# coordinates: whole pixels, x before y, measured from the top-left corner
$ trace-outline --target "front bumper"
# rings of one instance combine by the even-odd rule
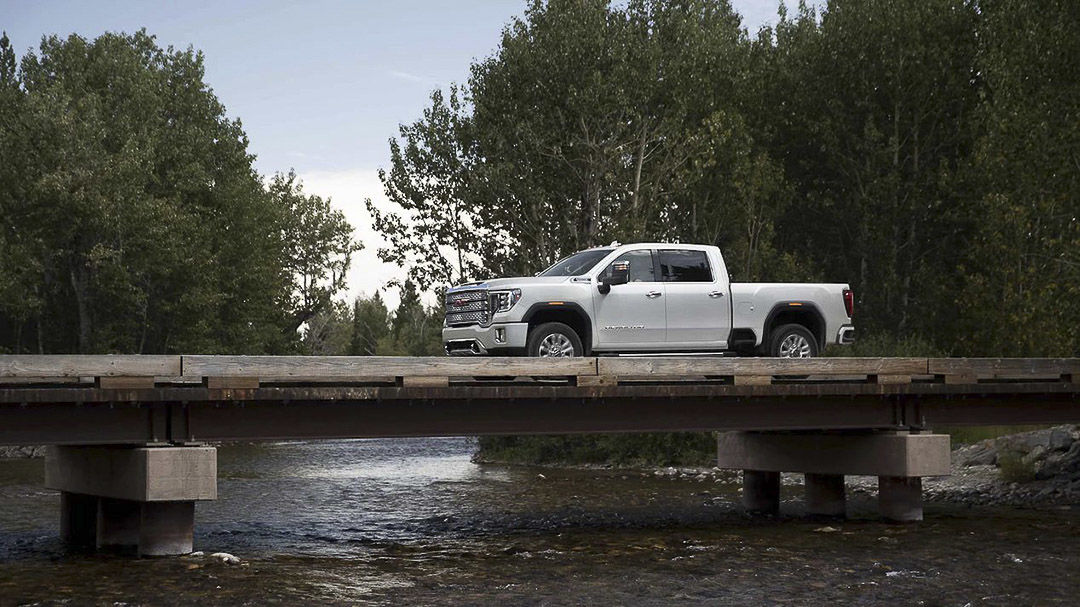
[[[443,343],[447,354],[453,355],[515,354],[524,352],[528,335],[528,323],[496,323],[486,327],[476,325],[460,327],[447,327],[443,329]]]

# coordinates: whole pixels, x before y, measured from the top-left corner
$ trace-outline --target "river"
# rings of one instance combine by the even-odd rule
[[[925,523],[892,526],[875,520],[873,499],[856,497],[849,502],[850,521],[826,523],[801,519],[797,488],[787,488],[780,520],[754,520],[739,513],[737,486],[711,477],[683,477],[608,470],[567,470],[473,464],[469,459],[476,445],[471,439],[404,439],[227,446],[219,449],[219,501],[197,505],[195,549],[233,553],[244,561],[239,566],[193,557],[134,559],[99,554],[66,552],[58,539],[58,495],[42,488],[42,460],[0,460],[0,606],[27,604],[295,604],[299,602],[369,604],[755,604],[896,604],[969,605],[1075,604],[1080,591],[1080,508],[1057,506],[1035,509],[928,504]]]

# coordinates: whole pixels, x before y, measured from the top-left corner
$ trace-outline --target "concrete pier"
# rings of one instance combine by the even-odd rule
[[[187,554],[193,550],[194,501],[216,499],[216,449],[211,447],[51,447],[47,453],[45,483],[48,488],[61,490],[61,534],[64,540],[74,545],[129,552],[144,556]]]
[[[820,474],[806,473],[805,478],[805,495],[806,511],[809,516],[843,518],[846,514],[846,506],[844,476],[836,474]]]
[[[743,492],[742,499],[744,507],[749,513],[774,515],[779,512],[780,494],[780,472],[775,472],[752,470],[743,470]]]
[[[751,512],[772,511],[779,506],[779,472],[805,473],[806,513],[815,516],[843,517],[846,509],[844,475],[879,476],[879,511],[885,519],[902,522],[922,520],[921,478],[927,476],[944,476],[950,473],[950,439],[948,435],[864,431],[860,432],[727,432],[718,436],[718,467],[743,470],[744,478],[743,504]]]
[[[61,516],[60,531],[62,540],[70,546],[79,547],[95,547],[98,510],[98,497],[61,491]]]
[[[896,522],[915,522],[923,520],[922,485],[922,477],[901,477],[879,476],[879,513],[888,520]]]

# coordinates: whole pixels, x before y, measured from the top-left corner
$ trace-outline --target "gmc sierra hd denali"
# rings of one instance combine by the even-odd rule
[[[588,249],[561,260],[534,277],[506,278],[464,284],[447,290],[443,342],[449,355],[516,355],[558,357],[634,353],[695,353],[704,352],[798,358],[816,356],[828,344],[851,344],[854,340],[852,293],[847,284],[731,283],[720,249],[705,245],[638,243]]]

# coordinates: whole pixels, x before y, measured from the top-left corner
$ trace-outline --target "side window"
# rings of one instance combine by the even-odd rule
[[[632,250],[622,254],[605,269],[604,275],[609,276],[614,264],[620,262],[629,262],[629,282],[657,282],[652,255],[650,250]]]
[[[705,251],[691,250],[662,250],[658,252],[664,282],[712,282],[713,280]]]

